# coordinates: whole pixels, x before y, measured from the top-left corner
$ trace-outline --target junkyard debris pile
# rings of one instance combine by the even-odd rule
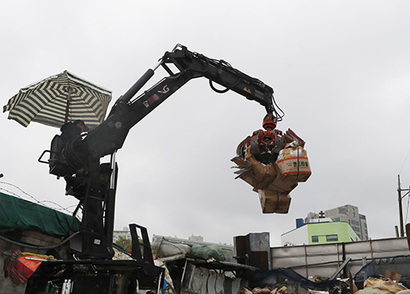
[[[364,282],[364,289],[357,291],[358,294],[372,293],[376,293],[376,292],[372,290],[378,290],[383,292],[380,292],[384,294],[389,293],[387,294],[406,293],[403,291],[407,291],[407,294],[410,292],[405,286],[393,280],[387,279],[379,279],[371,277]]]
[[[284,285],[282,284],[278,284],[273,286],[257,287],[251,289],[247,287],[241,288],[238,292],[238,294],[300,294],[304,293],[317,294],[321,293],[324,294],[335,293],[342,294],[346,293],[367,294],[409,294],[410,290],[403,285],[395,281],[388,279],[380,279],[371,277],[366,280],[364,284],[364,288],[359,290],[355,287],[352,289],[339,287],[331,289],[326,290],[322,289],[307,289],[296,285],[288,284]]]

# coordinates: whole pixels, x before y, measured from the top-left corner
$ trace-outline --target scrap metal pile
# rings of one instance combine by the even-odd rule
[[[267,285],[263,287],[255,287],[251,289],[247,287],[242,287],[238,292],[238,294],[312,294],[332,294],[336,293],[345,294],[349,293],[362,294],[408,294],[410,290],[399,282],[392,280],[369,277],[365,282],[362,289],[358,289],[354,283],[349,280],[344,286],[340,280],[331,280],[314,283],[318,287],[306,287],[306,285],[303,287],[297,282],[289,280],[284,283],[280,283],[270,286]],[[338,285],[337,282],[341,282]]]
[[[305,142],[290,129],[284,133],[276,128],[276,118],[273,114],[269,113],[264,117],[263,124],[264,130],[259,130],[255,131],[238,145],[237,150],[237,156],[230,160],[237,164],[235,174],[253,187],[253,191],[258,192],[263,213],[287,213],[291,202],[290,192],[297,186],[299,182],[305,182],[311,176],[311,170],[306,150],[304,148]]]

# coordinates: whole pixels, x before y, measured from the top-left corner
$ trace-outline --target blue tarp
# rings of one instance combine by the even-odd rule
[[[357,285],[362,285],[366,279],[370,277],[379,278],[385,275],[387,269],[395,272],[401,275],[401,281],[406,287],[410,287],[410,255],[401,255],[387,258],[383,258],[375,259],[370,262],[364,266],[353,276],[355,281]]]

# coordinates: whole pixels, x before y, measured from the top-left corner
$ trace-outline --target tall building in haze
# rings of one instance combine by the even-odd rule
[[[310,223],[312,220],[324,217],[332,219],[335,222],[344,222],[348,223],[361,240],[368,240],[368,232],[367,227],[366,216],[359,213],[358,207],[351,205],[350,204],[323,211],[318,213],[310,212],[305,219],[305,223]]]

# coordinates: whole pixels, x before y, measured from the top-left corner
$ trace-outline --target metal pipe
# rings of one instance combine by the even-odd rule
[[[146,83],[154,74],[154,70],[152,69],[148,69],[141,78],[138,79],[134,84],[124,95],[119,98],[119,102],[127,103],[128,101],[132,99],[135,95]]]
[[[337,277],[337,276],[342,270],[346,270],[346,267],[348,263],[352,260],[349,256],[340,266],[333,275],[328,279],[333,280]]]
[[[334,264],[338,266],[339,266],[340,262],[340,260],[333,260],[335,261],[330,261],[317,263],[313,263],[306,265],[307,264],[303,264],[292,266],[286,267],[292,269],[299,268],[314,267],[319,267],[325,265],[330,265]],[[363,260],[367,261],[368,260],[372,261],[373,260],[379,260],[383,259],[394,258],[398,256],[382,256],[377,258],[373,257],[369,258],[363,257],[359,259],[350,259],[349,263],[350,262],[359,262],[363,263]]]

